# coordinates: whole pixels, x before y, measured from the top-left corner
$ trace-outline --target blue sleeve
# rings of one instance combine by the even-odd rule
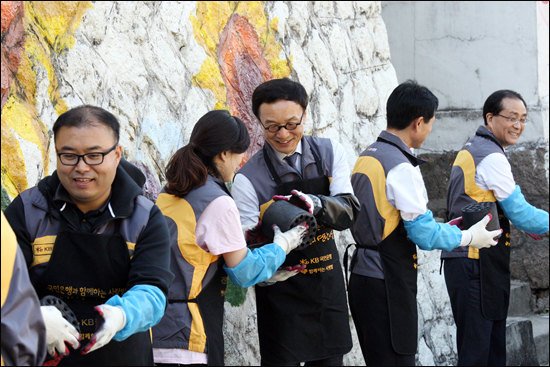
[[[434,219],[431,211],[427,210],[424,214],[411,221],[404,221],[405,228],[407,232],[409,239],[415,243],[420,249],[428,251],[439,249],[447,251],[450,251],[460,245],[462,237],[462,232],[457,226],[453,226],[445,223],[437,223]]]
[[[549,229],[549,216],[548,212],[536,208],[528,203],[521,191],[520,187],[516,184],[516,188],[512,194],[507,198],[499,202],[505,216],[519,229],[529,233],[540,234],[546,233]]]
[[[107,300],[106,304],[112,306],[121,306],[125,312],[127,321],[126,326],[115,334],[112,340],[121,341],[138,332],[142,332],[147,330],[158,323],[164,314],[166,303],[166,298],[163,292],[157,286],[145,285],[142,284],[134,286],[121,297],[116,295]]]
[[[273,275],[286,259],[286,253],[279,245],[272,243],[253,250],[252,252],[249,248],[246,258],[234,268],[228,268],[224,263],[223,267],[234,284],[244,288],[266,281]]]

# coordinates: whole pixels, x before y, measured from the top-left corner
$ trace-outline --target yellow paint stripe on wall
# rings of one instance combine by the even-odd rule
[[[226,94],[226,87],[220,72],[219,66],[216,60],[212,56],[207,56],[206,60],[202,63],[200,72],[191,78],[194,85],[204,89],[210,89],[214,94],[214,95],[219,102],[226,105],[229,111],[229,106],[225,103],[227,99]]]
[[[74,32],[79,25],[86,10],[94,7],[90,1],[30,1],[25,3],[25,13],[33,17],[40,28],[42,35],[54,49],[57,54],[64,49],[73,47],[75,40],[73,36]]]
[[[11,133],[9,127],[5,121],[2,113],[1,128],[1,184],[11,198],[15,198],[19,193],[25,190],[28,186],[24,157],[17,139]]]
[[[258,34],[260,44],[263,46],[266,59],[269,63],[274,78],[290,77],[291,67],[289,60],[279,58],[282,48],[282,44],[276,42],[275,34],[278,28],[278,19],[274,18],[269,24],[265,11],[265,1],[248,1],[244,2],[228,1],[197,1],[196,16],[191,15],[190,20],[192,24],[195,39],[205,50],[209,57],[205,61],[199,73],[192,78],[193,84],[202,88],[211,90],[217,98],[216,109],[226,109],[231,111],[231,107],[227,104],[226,87],[219,71],[217,52],[219,37],[232,13],[237,13],[247,18]]]
[[[7,102],[2,113],[2,118],[8,123],[9,127],[23,139],[37,145],[42,151],[44,154],[44,147],[42,142],[40,142],[33,126],[33,117],[30,111],[26,108],[14,98],[10,98]]]
[[[53,62],[52,54],[59,54],[64,50],[72,48],[75,42],[74,33],[79,25],[86,10],[94,7],[90,1],[25,1],[24,6],[24,24],[26,36],[25,51],[22,55],[21,63],[16,76],[16,81],[11,85],[8,100],[2,112],[2,185],[12,198],[29,187],[26,176],[25,158],[15,134],[22,139],[37,145],[42,155],[43,172],[49,173],[49,142],[48,129],[38,116],[36,105],[36,87],[37,67],[41,66],[46,70],[49,82],[48,95],[51,103],[58,115],[68,110],[66,102],[61,98],[58,86],[58,81]]]

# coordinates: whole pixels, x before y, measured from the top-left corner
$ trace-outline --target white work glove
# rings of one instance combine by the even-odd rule
[[[51,357],[57,358],[56,349],[61,355],[65,356],[69,354],[68,348],[64,343],[69,343],[75,350],[79,348],[80,335],[76,328],[67,321],[56,307],[52,306],[41,306],[40,308],[46,328],[46,338],[47,350]]]
[[[89,343],[85,346],[81,352],[83,355],[98,349],[109,343],[116,333],[124,328],[126,324],[126,315],[121,306],[112,306],[103,304],[98,306],[94,307],[103,319],[98,330],[96,330]]]
[[[468,246],[473,247],[478,249],[491,247],[497,244],[499,240],[494,240],[494,238],[501,235],[503,231],[502,229],[491,231],[486,231],[486,226],[492,218],[492,214],[487,214],[485,217],[475,224],[468,229],[462,231],[463,237],[460,246]],[[468,244],[468,235],[471,237]]]
[[[275,282],[285,281],[303,271],[306,267],[306,265],[296,265],[292,267],[288,266],[283,268],[279,268],[272,277],[264,282],[257,284],[263,286],[267,286],[277,283]]]
[[[273,225],[274,237],[273,242],[280,246],[286,253],[288,255],[290,252],[301,244],[303,238],[307,235],[309,227],[305,221],[295,227],[283,233],[281,231],[279,227],[275,224]]]
[[[321,200],[317,197],[313,195],[305,194],[295,189],[291,191],[291,195],[286,196],[278,195],[273,196],[274,201],[284,200],[314,215],[318,213],[322,209],[322,205]]]

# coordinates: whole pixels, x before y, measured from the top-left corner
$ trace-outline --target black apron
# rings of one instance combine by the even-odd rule
[[[196,298],[183,300],[169,299],[170,303],[184,302],[188,303],[192,302],[197,303],[201,314],[205,330],[207,346],[206,352],[208,357],[208,366],[224,366],[224,349],[223,326],[225,292],[227,284],[227,274],[223,268],[224,260],[221,255],[216,264],[217,268],[216,272],[205,287],[200,292]]]
[[[480,273],[481,295],[481,305],[483,316],[489,320],[495,321],[506,319],[509,305],[510,285],[510,271],[509,267],[510,261],[510,225],[509,220],[502,214],[504,213],[497,201],[497,208],[499,216],[499,224],[503,232],[496,245],[489,248],[484,248],[479,250]]]
[[[57,237],[49,263],[35,285],[39,298],[49,295],[53,295],[63,300],[79,319],[81,331],[80,349],[88,344],[96,329],[96,325],[99,315],[93,307],[102,304],[117,293],[121,297],[126,290],[130,265],[130,259],[126,242],[118,230],[118,223],[114,234],[98,234],[78,232],[68,229],[62,219],[62,228]],[[93,366],[106,365],[153,365],[151,337],[148,330],[133,335],[121,342],[112,340],[106,345],[86,355],[81,355],[80,351],[71,351],[70,355],[62,358],[59,365],[89,365]]]
[[[402,355],[412,355],[416,353],[417,347],[418,323],[417,302],[416,298],[417,292],[417,256],[416,245],[408,237],[402,219],[392,233],[376,246],[363,246],[356,244],[357,248],[365,248],[379,252],[385,279],[384,280],[386,289],[389,312],[392,346],[395,352]],[[351,244],[346,249],[344,260],[347,274],[347,251]],[[357,259],[355,255],[349,268],[353,269]]]
[[[352,344],[347,301],[342,270],[332,228],[319,225],[315,240],[303,250],[293,250],[287,256],[282,266],[293,266],[299,264],[307,264],[306,274],[298,274],[283,282],[278,282],[273,285],[264,287],[256,286],[256,296],[258,315],[258,326],[262,361],[272,364],[317,360],[345,354],[351,350]],[[320,177],[283,183],[264,150],[264,157],[269,170],[277,185],[275,195],[290,195],[291,190],[295,189],[310,194],[330,195],[330,180],[323,173],[321,161],[311,147]]]
[[[501,206],[497,203],[497,209],[499,216],[499,224],[503,232],[498,241],[497,245],[479,250],[480,272],[481,296],[482,313],[485,318],[493,321],[506,319],[509,305],[510,285],[510,272],[509,268],[510,260],[510,225],[509,220],[504,216]],[[494,136],[483,134],[476,132],[476,135],[491,141],[501,148],[505,156],[507,156],[498,140]]]

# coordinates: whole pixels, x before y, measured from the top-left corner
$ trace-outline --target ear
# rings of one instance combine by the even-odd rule
[[[413,121],[411,125],[412,126],[412,130],[416,132],[420,129],[421,125],[424,124],[424,119],[422,115],[414,120]]]
[[[121,157],[122,147],[123,146],[119,145],[115,148],[115,157],[117,165],[120,163]]]
[[[495,116],[491,113],[487,113],[485,117],[486,117],[487,124],[487,128],[491,131],[494,123]]]
[[[219,158],[220,158],[221,162],[226,162],[229,157],[229,155],[230,151],[228,150],[229,151],[225,151],[218,154]]]

